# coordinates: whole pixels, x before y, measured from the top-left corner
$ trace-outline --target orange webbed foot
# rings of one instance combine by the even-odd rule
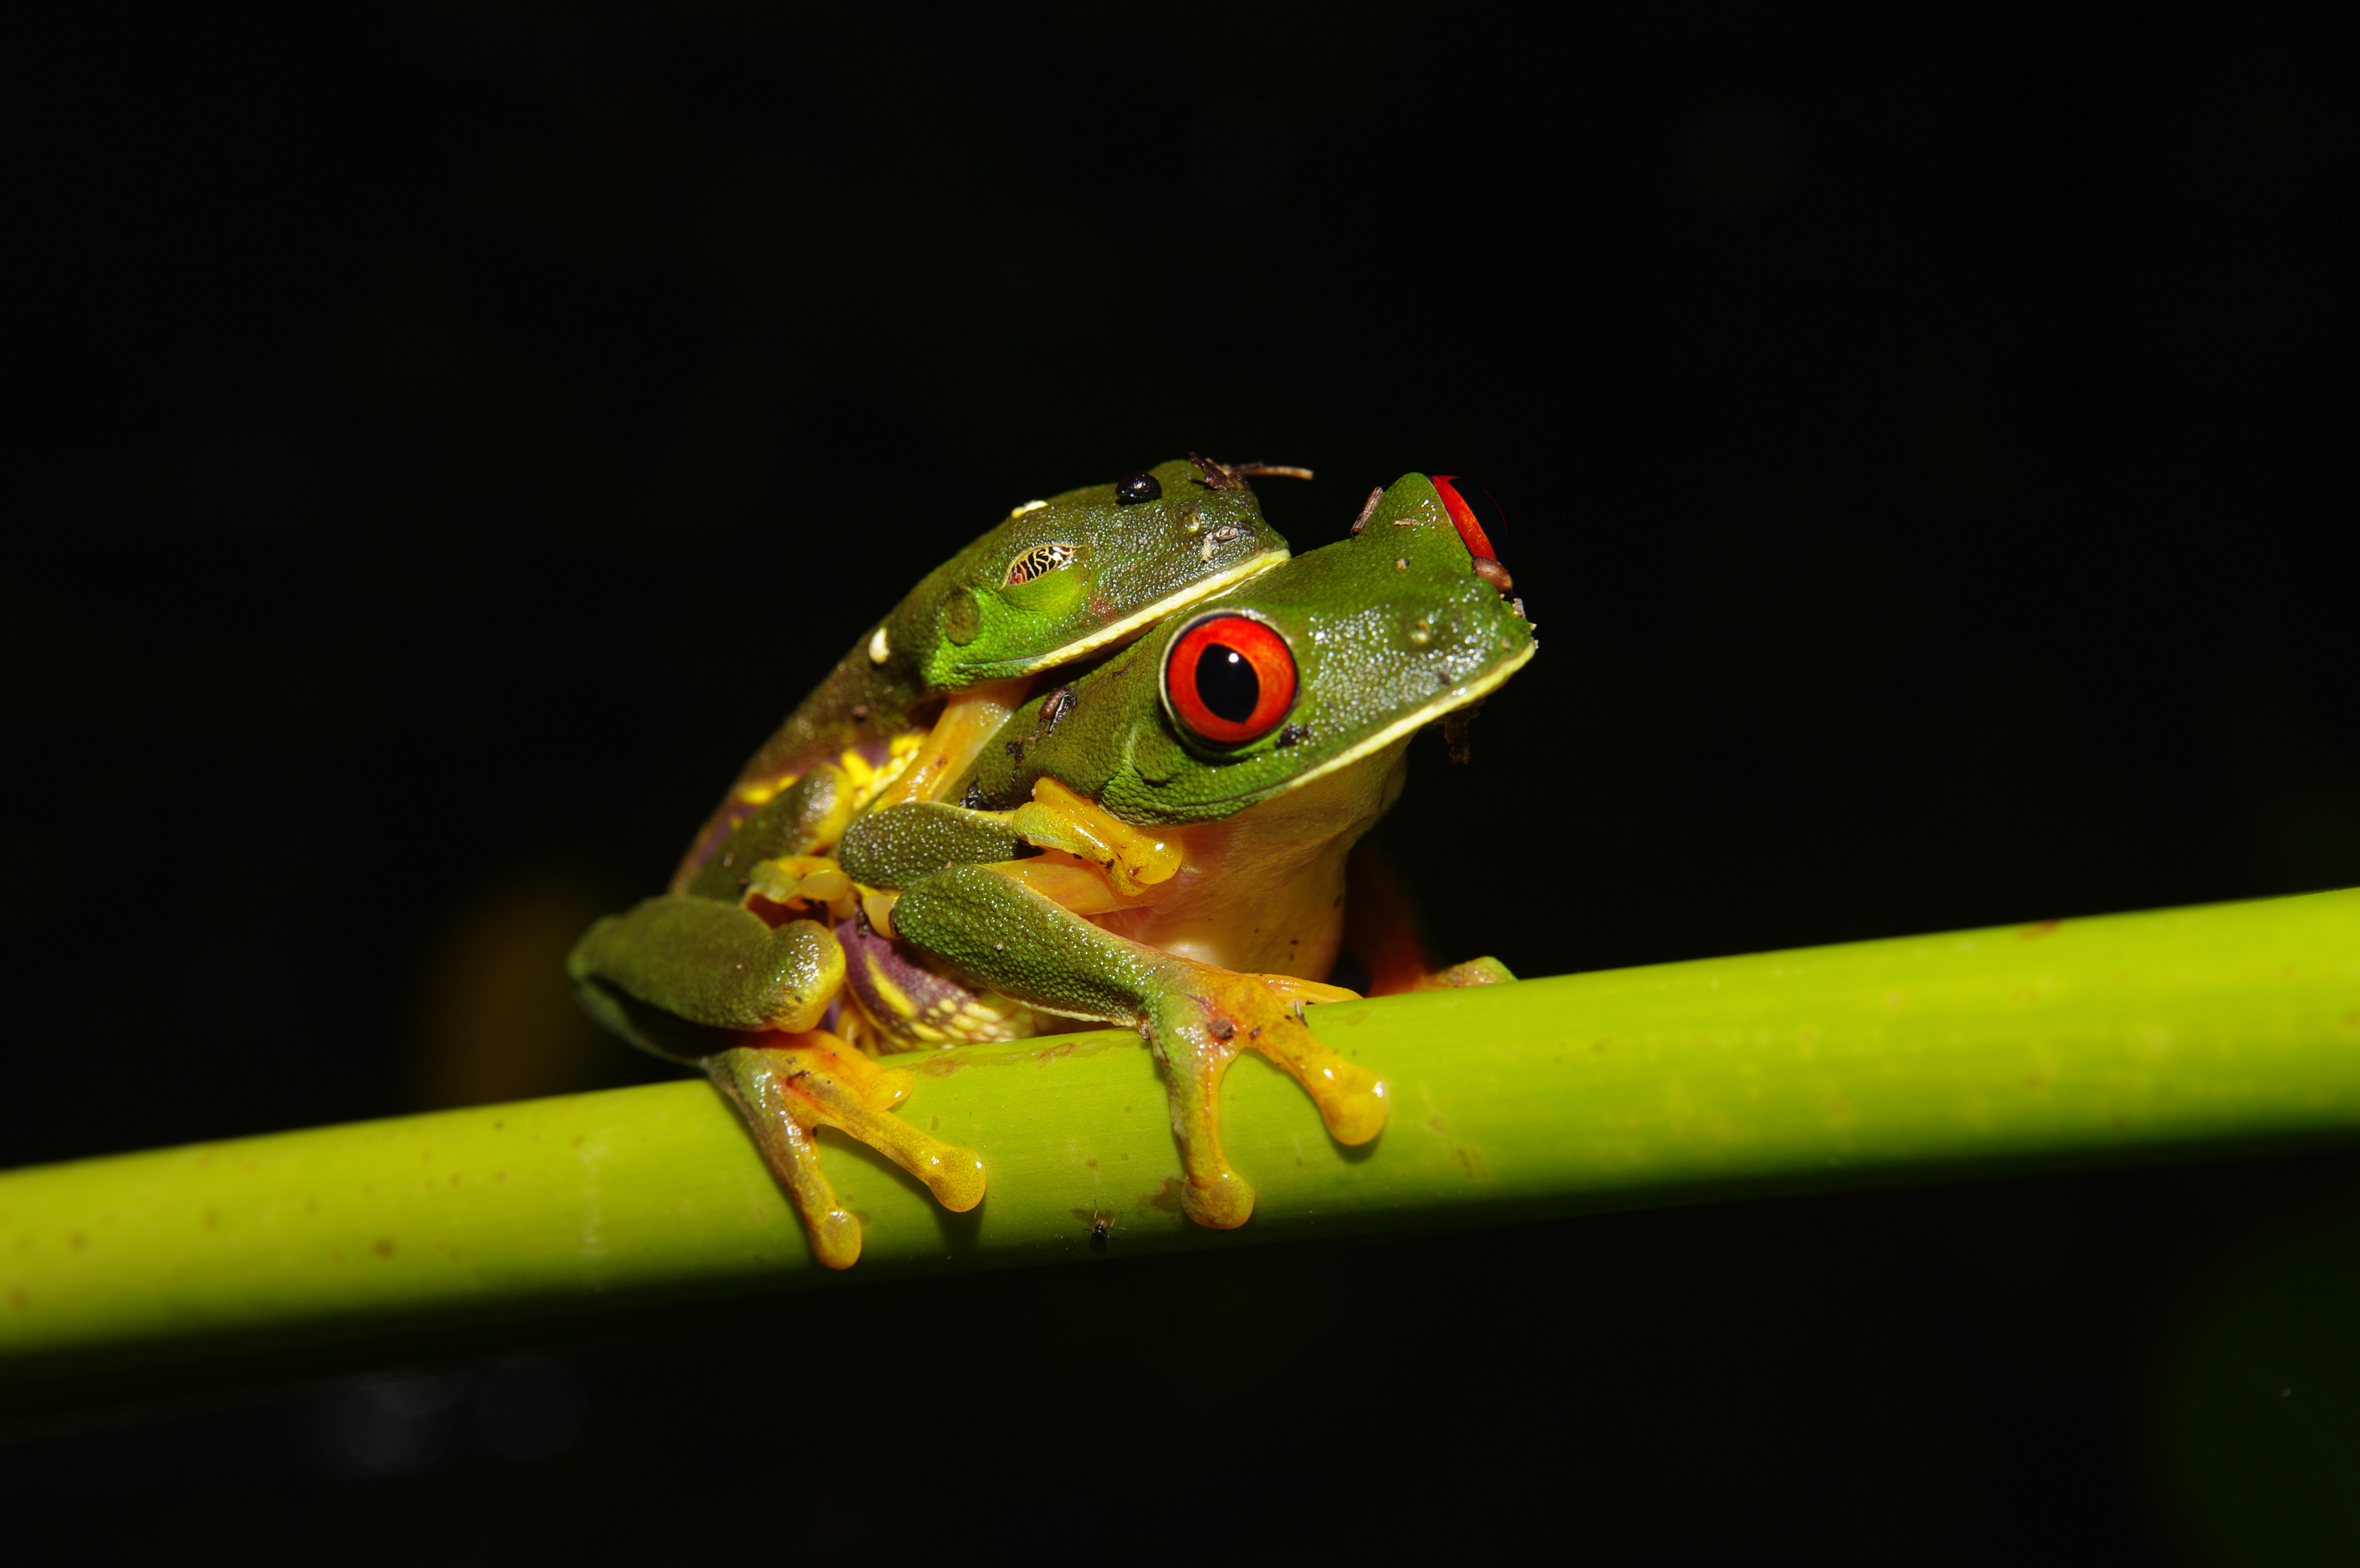
[[[1224,1230],[1240,1225],[1251,1215],[1254,1190],[1229,1166],[1220,1146],[1218,1094],[1229,1064],[1241,1049],[1256,1050],[1289,1072],[1311,1095],[1332,1137],[1349,1146],[1376,1138],[1386,1120],[1385,1085],[1378,1075],[1342,1058],[1313,1035],[1302,1018],[1305,1002],[1350,999],[1351,992],[1289,977],[1244,974],[1177,959],[1182,966],[1153,1030],[1157,1052],[1167,1067],[1174,1131],[1180,1144],[1185,1183],[1182,1195],[1184,1212],[1199,1223]]]
[[[915,1079],[905,1069],[883,1068],[833,1034],[816,1031],[793,1036],[740,1036],[761,1042],[737,1047],[705,1059],[708,1075],[738,1106],[766,1161],[804,1219],[814,1254],[829,1268],[847,1268],[858,1258],[861,1245],[858,1220],[842,1206],[821,1167],[814,1132],[830,1125],[890,1158],[925,1183],[937,1200],[953,1212],[966,1212],[981,1201],[986,1182],[981,1159],[973,1151],[935,1139],[890,1113],[909,1093]]]

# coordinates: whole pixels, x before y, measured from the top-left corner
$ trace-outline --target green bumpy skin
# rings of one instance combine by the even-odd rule
[[[847,783],[838,769],[815,765],[765,804],[736,820],[730,830],[698,857],[694,874],[679,891],[695,897],[735,904],[747,885],[742,871],[770,858],[811,853],[825,836],[817,826],[833,817]],[[731,853],[724,855],[712,852],[726,846]]]
[[[1254,491],[1239,482],[1217,488],[1191,461],[1170,461],[1149,471],[1163,492],[1155,500],[1122,503],[1113,483],[1072,490],[1018,512],[925,578],[881,624],[893,646],[910,648],[908,666],[926,690],[938,691],[1032,674],[1118,643],[1178,609],[1287,558],[1288,544],[1263,521]],[[1010,583],[1011,564],[1026,561],[1046,568],[1025,583]],[[1074,553],[1065,565],[1046,565],[1065,550]]]
[[[998,991],[1071,1016],[1127,1024],[1152,1010],[1169,981],[1153,951],[1121,941],[1057,905],[998,876],[982,865],[949,867],[914,882],[894,906],[896,935]]]
[[[844,951],[824,926],[800,919],[773,929],[742,908],[698,898],[665,894],[596,923],[569,955],[569,972],[586,1008],[613,1032],[652,1054],[694,1061],[728,1045],[723,1035],[749,1031],[801,1032],[814,1028],[843,981]]]
[[[1172,460],[1149,470],[1163,491],[1159,499],[1128,505],[1118,500],[1112,482],[1073,490],[1020,510],[926,576],[847,654],[747,765],[742,777],[783,777],[850,747],[880,745],[906,726],[920,705],[945,692],[1041,672],[1118,644],[1172,612],[1287,559],[1287,543],[1266,523],[1250,487],[1215,488],[1195,464]]]
[[[856,821],[838,847],[836,858],[844,871],[860,883],[878,888],[898,888],[952,865],[1011,861],[1034,852],[1022,838],[1001,820],[936,803],[915,803],[883,810]]]
[[[1119,818],[1143,825],[1216,821],[1382,748],[1450,709],[1476,701],[1532,652],[1532,630],[1500,591],[1470,570],[1471,557],[1428,479],[1411,474],[1389,488],[1361,531],[1175,617],[1080,681],[1030,700],[951,793],[969,806],[1006,810],[1029,798],[1038,779],[1054,776]],[[1280,729],[1243,747],[1219,748],[1196,741],[1171,716],[1160,695],[1164,658],[1172,641],[1200,616],[1228,610],[1262,620],[1286,638],[1298,667],[1298,696]],[[1044,724],[1043,707],[1054,696],[1058,711]]]

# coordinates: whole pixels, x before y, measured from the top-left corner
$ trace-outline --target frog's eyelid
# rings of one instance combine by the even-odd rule
[[[1208,598],[1285,562],[1291,552],[1282,547],[1251,558],[1229,570],[1199,579],[1187,587],[1104,628],[1086,638],[1046,652],[1017,671],[1026,675],[1053,665],[1072,662],[1100,649],[1119,644],[1179,609]]]
[[[1068,543],[1057,542],[1032,545],[1022,552],[1010,564],[1003,576],[1003,587],[1013,587],[1031,582],[1072,564],[1079,555],[1079,548]]]

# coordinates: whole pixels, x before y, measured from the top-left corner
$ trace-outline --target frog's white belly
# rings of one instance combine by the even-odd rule
[[[1394,803],[1405,780],[1407,736],[1395,744],[1224,820],[1169,830],[1184,854],[1181,870],[1124,907],[1091,916],[1097,924],[1122,937],[1221,968],[1324,980],[1334,966],[1340,942],[1344,913],[1346,858],[1353,846]]]

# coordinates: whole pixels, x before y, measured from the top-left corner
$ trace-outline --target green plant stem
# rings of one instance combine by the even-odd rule
[[[297,1344],[369,1343],[408,1325],[508,1323],[513,1335],[603,1304],[638,1307],[1036,1261],[1089,1260],[1092,1217],[1112,1221],[1109,1256],[1414,1228],[1453,1228],[1579,1212],[2087,1160],[2115,1160],[2339,1138],[2360,1133],[2360,891],[1649,967],[1317,1008],[1313,1026],[1332,1045],[1388,1076],[1392,1121],[1374,1146],[1339,1149],[1298,1087],[1251,1055],[1231,1069],[1224,1102],[1229,1153],[1260,1194],[1244,1231],[1210,1234],[1182,1220],[1174,1198],[1177,1164],[1156,1069],[1134,1036],[1115,1031],[925,1057],[902,1114],[983,1154],[991,1185],[978,1211],[953,1216],[880,1157],[829,1135],[828,1169],[866,1232],[863,1261],[842,1276],[813,1264],[797,1222],[721,1100],[701,1080],[367,1123],[21,1170],[0,1177],[0,1389],[72,1387],[101,1369],[166,1366],[239,1349],[268,1357]]]

